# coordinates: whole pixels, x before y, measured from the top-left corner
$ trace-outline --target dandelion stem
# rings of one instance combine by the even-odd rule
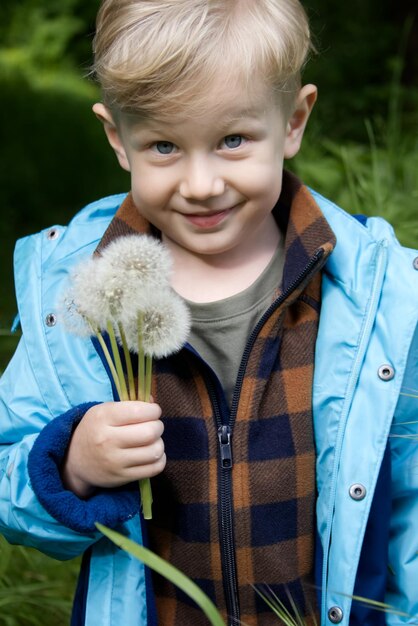
[[[117,343],[113,326],[110,320],[106,325],[111,345],[113,358],[117,373],[118,378],[120,383],[121,393],[121,400],[129,400],[128,393],[126,383],[121,360]]]
[[[139,485],[141,498],[142,511],[144,519],[152,519],[152,504],[153,500],[150,479],[148,478],[144,478],[139,481]]]
[[[129,400],[136,400],[136,394],[134,378],[133,373],[132,362],[130,352],[127,344],[125,332],[122,324],[118,321],[118,326],[119,332],[121,339],[126,366],[128,379],[129,393]]]
[[[106,361],[109,367],[110,372],[116,388],[119,399],[121,396],[121,389],[117,372],[106,344],[99,330],[95,330],[95,335],[97,338],[103,351]]]
[[[143,346],[143,335],[142,331],[143,323],[143,318],[142,313],[139,313],[137,322],[138,326],[138,399],[144,401],[145,393],[145,358]]]
[[[138,315],[137,323],[138,343],[138,399],[143,401],[148,402],[150,398],[150,391],[147,391],[148,387],[146,383],[147,377],[146,371],[149,367],[148,362],[149,356],[146,362],[143,345],[143,316],[141,312]],[[139,480],[139,485],[143,517],[147,520],[152,519],[152,502],[153,502],[151,485],[149,477]]]
[[[152,356],[148,355],[146,355],[145,370],[145,393],[144,397],[146,402],[150,401],[151,392],[152,376]]]

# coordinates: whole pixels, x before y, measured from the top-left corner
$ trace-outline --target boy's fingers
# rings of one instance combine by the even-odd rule
[[[151,445],[149,445],[144,447],[124,449],[121,455],[121,463],[125,469],[136,467],[148,466],[159,462],[165,453],[164,445],[161,439]]]
[[[125,449],[134,448],[151,445],[161,438],[164,430],[164,423],[160,420],[148,420],[150,421],[132,424],[125,424],[123,428],[116,427],[115,434],[117,438],[117,445],[121,448]]]
[[[161,417],[161,409],[159,405],[154,403],[147,403],[139,401],[119,401],[121,402],[104,403],[97,406],[97,413],[96,415],[99,420],[103,417],[107,424],[110,420],[114,426],[119,426],[157,420]]]
[[[126,474],[128,481],[140,480],[144,478],[150,478],[159,474],[164,470],[167,461],[165,452],[161,458],[154,462],[148,465],[126,468]]]

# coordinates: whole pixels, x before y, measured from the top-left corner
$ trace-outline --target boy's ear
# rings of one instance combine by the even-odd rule
[[[116,155],[120,165],[125,171],[130,171],[130,165],[119,131],[111,113],[107,107],[102,103],[96,103],[93,107],[93,111],[98,119],[102,123],[108,140]]]
[[[294,157],[298,152],[300,148],[304,132],[311,112],[317,98],[317,87],[311,84],[308,84],[301,88],[298,95],[291,115],[287,123],[284,150],[284,158],[288,159]]]

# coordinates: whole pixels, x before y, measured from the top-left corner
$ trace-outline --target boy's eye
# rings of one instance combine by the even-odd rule
[[[153,147],[159,154],[167,155],[172,154],[175,150],[175,146],[172,142],[166,141],[159,141],[154,144]]]
[[[223,141],[225,146],[229,149],[232,149],[240,147],[244,140],[244,138],[240,135],[230,135],[225,137]]]

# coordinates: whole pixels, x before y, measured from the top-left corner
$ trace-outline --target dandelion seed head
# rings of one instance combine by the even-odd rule
[[[58,320],[63,323],[67,331],[81,337],[89,337],[92,333],[92,329],[86,318],[81,314],[77,305],[75,294],[71,286],[65,290],[58,301],[57,306]]]
[[[72,275],[72,290],[74,294],[74,306],[80,314],[89,321],[94,329],[105,330],[108,321],[112,321],[119,316],[123,307],[128,285],[124,285],[116,269],[111,267],[104,259],[100,258],[89,258],[76,267]]]
[[[119,286],[112,284],[115,279],[109,280],[109,284],[107,284],[99,290],[99,296],[102,300],[106,319],[113,319],[118,317],[123,307],[123,301],[125,293],[123,289]]]
[[[121,323],[124,327],[137,326],[138,311],[148,311],[150,316],[147,320],[147,328],[151,329],[148,334],[154,337],[154,344],[168,342],[168,305],[164,306],[167,312],[159,319],[155,308],[151,315],[148,308],[152,290],[154,297],[169,290],[168,280],[171,269],[171,258],[169,252],[157,239],[144,235],[130,235],[120,238],[108,245],[99,256],[83,260],[72,272],[71,303],[67,298],[67,303],[63,305],[68,327],[75,328],[80,327],[76,334],[106,330],[109,321],[116,329]],[[164,311],[163,297],[161,306]],[[173,328],[177,327],[173,320]],[[92,331],[87,332],[90,325]]]
[[[151,284],[157,287],[163,287],[167,286],[171,272],[172,264],[170,253],[162,243],[155,238],[145,235],[126,235],[110,243],[101,253],[103,259],[104,259],[124,277],[124,280],[130,283],[136,282],[138,286],[145,286]]]
[[[149,290],[142,292],[142,304],[135,317],[124,323],[127,342],[130,350],[138,353],[138,317],[141,321],[141,331],[142,343],[145,354],[157,358],[162,358],[180,350],[187,338],[190,328],[190,317],[188,309],[183,300],[171,289]]]

